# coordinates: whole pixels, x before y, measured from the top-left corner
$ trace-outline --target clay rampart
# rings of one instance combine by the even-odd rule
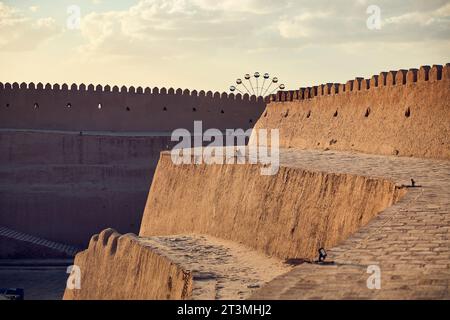
[[[375,154],[444,159],[450,159],[450,64],[445,65],[423,66],[418,69],[402,70],[383,72],[368,79],[358,78],[348,81],[344,84],[330,83],[287,92],[280,92],[270,97],[270,101],[255,128],[280,129],[280,146],[290,148],[354,151]]]
[[[108,86],[78,85],[74,84],[69,87],[65,84],[59,85],[24,83],[20,84],[0,83],[0,128],[19,129],[35,129],[85,131],[171,131],[177,128],[185,128],[192,131],[194,120],[203,120],[203,128],[217,128],[223,130],[229,128],[251,128],[257,120],[264,109],[265,103],[261,97],[257,98],[253,96],[204,91],[158,88],[112,87]]]
[[[149,194],[142,221],[139,236],[148,237],[158,235],[187,234],[192,233],[210,235],[244,244],[263,253],[281,258],[315,258],[319,247],[332,247],[359,229],[380,212],[394,203],[404,194],[404,190],[398,189],[392,181],[380,178],[310,171],[297,168],[281,167],[276,175],[270,176],[260,175],[260,166],[249,164],[222,165],[192,164],[175,165],[172,161],[169,153],[162,153],[160,158]]]

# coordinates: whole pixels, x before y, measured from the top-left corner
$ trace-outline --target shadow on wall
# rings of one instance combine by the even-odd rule
[[[27,84],[0,84],[0,173],[2,177],[0,184],[0,220],[6,227],[55,241],[85,247],[93,234],[107,227],[112,227],[122,233],[138,232],[147,196],[160,153],[173,147],[177,142],[170,142],[170,132],[178,127],[192,129],[194,120],[203,120],[203,129],[251,128],[264,109],[266,103],[260,98],[237,95],[231,95],[200,91],[154,89],[106,87],[96,86],[72,85],[70,89],[66,86]]]
[[[192,131],[194,120],[202,120],[205,128],[216,128],[223,130],[230,128],[251,128],[261,114],[265,107],[265,100],[261,97],[257,98],[253,96],[212,92],[167,89],[133,88],[119,87],[99,86],[72,85],[70,89],[65,84],[61,86],[48,84],[44,87],[40,82],[36,87],[34,83],[0,84],[0,128],[64,130],[79,131],[171,131],[177,128],[185,128]]]

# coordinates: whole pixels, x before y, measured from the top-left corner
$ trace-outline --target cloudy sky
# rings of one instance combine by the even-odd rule
[[[28,0],[0,1],[0,81],[67,83],[83,83],[200,89],[226,91],[236,78],[253,71],[267,72],[278,77],[289,88],[332,82],[344,82],[357,76],[369,77],[380,72],[429,64],[443,64],[450,61],[450,0],[253,0],[79,0],[38,1]],[[376,19],[373,4],[380,10],[379,28],[374,28]],[[79,8],[80,18],[78,25],[77,14]]]

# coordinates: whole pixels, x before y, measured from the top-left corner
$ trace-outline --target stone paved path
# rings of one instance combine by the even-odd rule
[[[398,185],[410,185],[412,177],[420,187],[407,188],[408,192],[399,202],[385,210],[355,234],[334,248],[326,248],[328,252],[327,261],[335,261],[334,265],[301,264],[291,271],[276,278],[252,295],[252,299],[450,299],[450,161],[439,161],[411,158],[370,155],[329,151],[309,151],[290,149],[281,151],[280,158],[281,165],[328,172],[338,172],[381,177],[392,179]],[[369,265],[378,265],[381,273],[381,289],[367,289],[367,279],[372,275],[366,272]]]
[[[193,271],[193,290],[191,299],[197,300],[210,299],[246,299],[257,289],[277,276],[287,272],[293,268],[277,258],[270,257],[234,242],[216,238],[208,235],[185,234],[179,235],[144,237],[139,237],[139,242],[143,245],[151,248],[160,254],[165,256],[175,263],[180,265],[186,270]]]

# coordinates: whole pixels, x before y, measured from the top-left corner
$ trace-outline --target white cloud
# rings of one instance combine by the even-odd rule
[[[247,52],[261,49],[302,47],[308,45],[329,44],[408,41],[421,41],[425,39],[449,39],[450,30],[449,21],[450,4],[442,0],[430,0],[425,7],[419,0],[411,0],[393,5],[389,0],[378,0],[382,16],[382,29],[376,32],[366,28],[367,13],[365,8],[372,2],[363,0],[356,0],[352,2],[342,0],[328,1],[323,0],[313,1],[225,0],[221,1],[205,0],[141,0],[127,10],[99,13],[92,13],[85,16],[82,25],[82,33],[87,42],[81,51],[86,53],[95,52],[132,55],[153,54],[178,55],[188,56],[202,50],[212,51],[221,49],[238,48]]]
[[[114,11],[103,13],[91,13],[83,17],[81,29],[82,34],[87,41],[86,45],[82,47],[82,52],[99,51],[114,54],[126,54],[130,55],[146,53],[157,53],[169,55],[179,55],[182,50],[201,50],[201,43],[219,43],[225,46],[250,30],[251,26],[245,14],[252,16],[257,14],[239,12],[231,13],[222,9],[222,5],[196,0],[142,0],[137,4],[124,11]],[[228,5],[232,5],[230,0]]]
[[[389,17],[384,21],[385,25],[415,25],[426,26],[434,24],[443,24],[450,28],[450,3],[447,4],[432,11],[414,11],[405,13],[400,15]]]
[[[445,63],[450,49],[450,5],[448,0],[376,0],[222,0],[135,0],[135,4],[125,9],[114,9],[124,5],[109,6],[109,1],[102,1],[102,6],[89,6],[94,11],[88,12],[88,6],[82,8],[81,30],[63,32],[67,15],[65,4],[59,4],[60,10],[51,9],[60,25],[51,18],[37,19],[25,5],[24,12],[2,4],[0,0],[0,52],[2,64],[0,70],[12,79],[36,72],[39,76],[53,74],[55,81],[82,81],[127,84],[149,84],[204,88],[228,88],[229,80],[255,70],[274,73],[288,85],[310,84],[319,81],[343,81],[359,72],[378,72],[386,68],[414,67],[422,64]],[[374,31],[366,28],[367,6],[375,4],[381,8],[382,29]],[[39,49],[19,54],[5,51],[33,49],[57,34],[61,35]],[[38,11],[39,16],[45,14],[43,6]]]
[[[0,49],[4,51],[9,51],[32,50],[41,43],[47,40],[53,36],[58,32],[54,18],[48,18],[32,19],[26,16],[21,11],[6,5],[0,1]]]
[[[291,17],[280,20],[278,27],[280,34],[284,38],[305,38],[312,37],[315,32],[311,26],[313,24],[310,22],[326,19],[330,16],[330,12],[317,11],[319,12],[305,12],[291,18]]]
[[[418,42],[438,40],[450,41],[450,4],[440,0],[428,1],[427,6],[423,7],[423,3],[414,0],[406,1],[401,4],[397,3],[394,5],[388,1],[380,0],[379,5],[381,12],[381,30],[373,31],[366,28],[366,21],[369,16],[366,12],[366,8],[369,2],[357,1],[352,5],[341,0],[337,0],[327,4],[323,1],[318,1],[311,5],[302,7],[303,11],[295,16],[294,11],[279,18],[277,26],[280,36],[299,46],[321,44],[348,44],[357,43],[361,44],[375,42],[391,43],[396,42]]]
[[[192,4],[203,10],[221,11],[234,12],[240,12],[256,14],[268,14],[278,10],[286,6],[287,2],[288,1],[282,0],[275,1],[271,0],[224,0],[220,1],[214,0],[193,0]]]

